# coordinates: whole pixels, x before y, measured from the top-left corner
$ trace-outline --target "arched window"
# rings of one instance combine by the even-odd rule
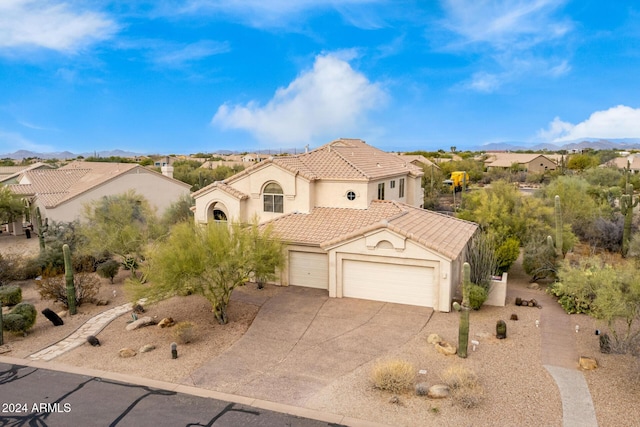
[[[263,193],[263,197],[264,211],[267,212],[283,213],[283,192],[281,187],[276,183],[271,183],[267,184],[264,188]]]

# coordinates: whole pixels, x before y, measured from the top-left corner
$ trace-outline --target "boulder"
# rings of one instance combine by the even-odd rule
[[[147,344],[140,348],[139,351],[140,353],[144,353],[149,352],[157,348],[156,347],[156,346],[151,344]]]
[[[98,306],[105,306],[109,304],[109,301],[105,299],[99,299],[95,301],[95,305]]]
[[[158,324],[159,327],[161,328],[170,327],[175,325],[175,321],[170,317],[166,317],[168,318],[163,318]]]
[[[441,337],[437,334],[433,333],[428,336],[427,341],[430,344],[435,344],[443,341]]]
[[[93,346],[100,346],[101,344],[99,340],[95,336],[91,335],[90,335],[85,339]]]
[[[457,349],[450,344],[446,342],[440,342],[435,344],[435,347],[438,352],[447,356],[456,354]]]
[[[418,396],[426,396],[428,393],[429,387],[428,383],[424,382],[421,382],[416,384],[415,389],[415,394]]]
[[[40,312],[49,320],[50,321],[51,321],[54,326],[60,326],[64,324],[64,323],[60,316],[59,316],[49,308],[46,308]]]
[[[438,384],[431,386],[428,390],[427,395],[429,398],[436,399],[447,398],[450,394],[450,390],[448,386],[443,384]]]
[[[136,356],[136,351],[130,348],[123,348],[119,350],[119,356],[123,358],[128,358]]]
[[[530,284],[526,287],[529,289],[535,290],[539,290],[540,289],[540,285],[537,283],[534,282]]]
[[[579,365],[581,369],[586,370],[593,370],[597,368],[597,361],[593,358],[582,356],[581,356],[579,360]]]
[[[126,326],[126,330],[130,331],[133,330],[146,326],[153,324],[155,324],[155,322],[150,316],[147,316],[140,318],[130,323]]]
[[[61,318],[63,318],[67,316],[68,315],[68,311],[66,310],[62,310],[64,311],[57,312],[57,315]]]

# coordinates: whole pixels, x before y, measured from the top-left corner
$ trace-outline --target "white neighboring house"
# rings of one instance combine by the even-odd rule
[[[183,195],[189,195],[190,185],[133,163],[116,163],[75,161],[57,169],[40,169],[23,172],[18,178],[17,184],[7,185],[13,192],[27,200],[32,214],[38,206],[43,218],[47,218],[51,221],[68,222],[81,218],[83,213],[83,205],[103,197],[119,194],[132,190],[146,198],[161,216],[166,209]]]
[[[476,224],[422,209],[422,169],[394,154],[381,151],[358,139],[339,139],[307,153],[291,156],[270,158],[223,181],[214,183],[192,194],[195,201],[195,219],[198,224],[216,220],[234,220],[249,222],[255,215],[262,224],[272,223],[276,232],[287,244],[287,266],[280,274],[279,284],[304,286],[325,289],[331,297],[351,297],[431,307],[441,311],[450,311],[452,299],[459,284],[468,242],[477,230]]]

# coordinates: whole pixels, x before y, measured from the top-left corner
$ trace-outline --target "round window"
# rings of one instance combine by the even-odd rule
[[[347,199],[350,200],[354,200],[356,197],[356,195],[354,191],[348,191],[346,195]]]

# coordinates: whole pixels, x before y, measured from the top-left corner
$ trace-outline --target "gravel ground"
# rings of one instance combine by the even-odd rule
[[[462,409],[450,399],[434,400],[416,396],[410,392],[394,396],[372,388],[369,377],[373,362],[364,365],[330,385],[306,402],[306,407],[396,426],[412,426],[434,423],[447,426],[562,426],[562,407],[558,390],[552,378],[540,364],[540,330],[535,327],[535,320],[540,318],[541,310],[515,306],[510,299],[506,307],[484,307],[479,311],[470,313],[470,338],[481,342],[475,351],[470,350],[468,359],[441,355],[425,340],[433,332],[455,345],[457,340],[458,313],[434,313],[424,330],[384,359],[396,358],[408,361],[426,374],[417,374],[417,381],[431,385],[441,382],[440,375],[449,366],[462,365],[476,371],[483,390],[481,403],[473,409]],[[158,319],[169,316],[178,321],[191,321],[197,325],[196,341],[179,347],[179,358],[174,362],[169,355],[169,344],[176,339],[169,330],[151,326],[134,331],[125,331],[128,316],[118,318],[100,333],[101,347],[92,347],[87,344],[58,358],[55,362],[100,369],[167,381],[189,383],[189,374],[211,358],[222,352],[240,338],[250,325],[259,308],[260,300],[283,289],[274,286],[258,292],[252,285],[237,289],[238,296],[229,307],[231,323],[225,326],[217,325],[206,300],[196,296],[175,298],[147,307],[147,314]],[[600,426],[640,425],[640,366],[637,358],[630,355],[603,354],[599,352],[598,339],[593,332],[596,328],[605,329],[593,319],[583,315],[571,315],[581,332],[576,335],[579,354],[597,358],[600,368],[584,373],[592,395]],[[17,337],[5,332],[5,341],[13,350],[5,355],[24,357],[68,335],[82,323],[100,311],[127,302],[121,284],[127,273],[122,272],[113,286],[104,279],[100,297],[110,299],[109,306],[81,305],[78,315],[64,318],[65,325],[55,328],[41,315],[27,337]],[[49,306],[58,312],[61,308],[39,299],[32,282],[22,283],[25,300],[36,304],[38,311]],[[158,349],[126,359],[118,358],[118,350],[126,346],[137,350],[145,344],[155,345]],[[509,290],[524,288],[529,284],[517,264],[509,275]],[[495,324],[498,319],[506,320],[508,328],[508,339],[499,341],[495,337]],[[518,321],[510,321],[511,314],[518,314]]]

